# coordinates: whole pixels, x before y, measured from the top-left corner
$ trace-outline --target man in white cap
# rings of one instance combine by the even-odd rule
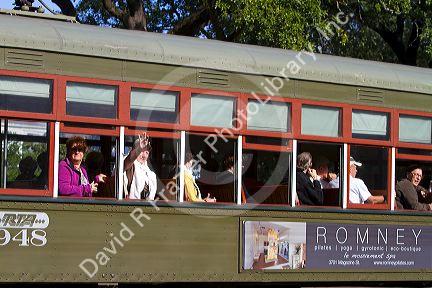
[[[369,191],[363,180],[355,177],[357,173],[357,167],[361,167],[362,163],[358,162],[352,157],[350,157],[350,190],[349,199],[351,203],[356,204],[370,203],[374,204],[383,203],[385,202],[385,196],[373,196]]]

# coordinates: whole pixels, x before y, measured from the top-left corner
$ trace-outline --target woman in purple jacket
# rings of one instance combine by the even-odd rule
[[[59,195],[62,196],[85,197],[91,197],[93,193],[97,192],[97,182],[103,182],[105,175],[101,174],[97,175],[95,181],[89,182],[87,172],[84,167],[81,166],[82,161],[87,148],[86,142],[84,138],[76,136],[69,139],[66,143],[67,154],[66,158],[59,163]]]

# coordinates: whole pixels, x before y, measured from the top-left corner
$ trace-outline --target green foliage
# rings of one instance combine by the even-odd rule
[[[28,156],[32,157],[36,161],[38,155],[47,150],[47,145],[44,143],[31,142],[15,141],[9,141],[7,149],[7,182],[14,181],[20,173],[19,168],[19,162]],[[35,173],[36,177],[40,172],[40,168],[38,168]]]
[[[427,66],[432,67],[432,1],[428,0],[391,0],[355,1],[351,0],[343,1],[336,5],[334,1],[329,0],[323,4],[331,15],[341,11],[348,15],[352,15],[349,24],[344,27],[349,35],[349,41],[347,41],[347,47],[340,46],[337,38],[333,39],[330,48],[331,53],[339,55],[374,60],[390,62],[396,62],[410,65]]]
[[[236,41],[238,42],[266,46],[298,50],[305,49],[309,44],[313,44],[311,34],[314,33],[315,27],[321,27],[327,13],[320,6],[320,1],[316,0],[296,1],[260,0],[242,0],[234,1],[216,0],[216,8],[221,10],[223,19],[227,25],[226,29],[234,31],[239,30],[242,32]]]

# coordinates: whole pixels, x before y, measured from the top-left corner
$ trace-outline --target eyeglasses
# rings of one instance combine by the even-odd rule
[[[86,149],[82,146],[75,146],[71,148],[71,152],[75,153],[76,152],[84,152],[85,150]]]
[[[414,173],[410,173],[414,176],[412,177],[417,177],[422,178],[422,174]]]

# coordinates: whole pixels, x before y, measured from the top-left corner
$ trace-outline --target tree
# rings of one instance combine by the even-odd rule
[[[383,48],[387,52],[391,50],[398,63],[415,66],[415,65],[432,67],[432,1],[428,0],[402,0],[348,1],[333,1],[329,0],[327,4],[329,11],[336,12],[341,11],[348,15],[352,15],[348,28],[351,35],[345,52],[352,51],[354,57],[367,58],[362,55],[357,47],[366,45],[375,44],[371,49],[378,51],[375,55],[370,55],[370,51],[363,51],[364,56],[370,57],[374,60],[389,60],[387,59],[382,59],[383,53],[378,53]],[[356,52],[351,49],[357,46]]]

